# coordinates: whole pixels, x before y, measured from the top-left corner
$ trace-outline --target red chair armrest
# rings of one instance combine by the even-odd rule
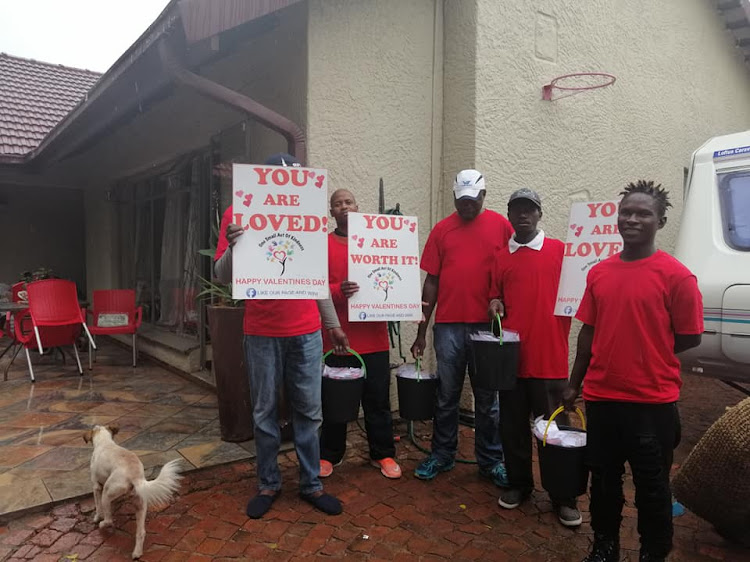
[[[33,328],[26,334],[24,334],[22,329],[23,321],[28,317],[30,320],[31,316],[30,311],[27,309],[16,315],[15,318],[13,330],[15,339],[21,344],[25,344],[32,340],[35,336]]]

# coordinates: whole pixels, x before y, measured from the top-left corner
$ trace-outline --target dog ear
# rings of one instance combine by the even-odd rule
[[[115,424],[111,425],[108,425],[107,428],[110,432],[112,436],[115,436],[119,431],[119,426]]]
[[[82,436],[84,442],[88,443],[92,441],[93,435],[93,431],[89,430],[85,432],[84,432]]]

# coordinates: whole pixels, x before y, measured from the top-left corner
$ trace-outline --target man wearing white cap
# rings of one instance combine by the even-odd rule
[[[461,171],[455,178],[453,189],[456,212],[439,222],[430,233],[421,260],[421,267],[427,274],[423,287],[424,317],[411,350],[414,357],[422,357],[425,347],[427,326],[436,304],[437,308],[434,327],[434,345],[437,357],[439,386],[433,423],[432,453],[414,470],[417,478],[428,480],[454,467],[457,447],[459,403],[467,366],[470,361],[469,334],[487,328],[487,304],[489,297],[492,265],[495,252],[506,246],[513,232],[510,222],[498,213],[483,208],[485,193],[485,180],[480,172],[470,169]],[[507,485],[499,432],[499,409],[497,392],[475,388],[475,453],[480,474],[491,479],[499,486]]]

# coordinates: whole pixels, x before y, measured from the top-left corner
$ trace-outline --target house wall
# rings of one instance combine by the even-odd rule
[[[0,283],[11,285],[19,280],[20,274],[25,271],[32,271],[41,267],[51,269],[56,276],[74,281],[83,296],[86,290],[85,236],[83,191],[56,187],[39,187],[31,185],[8,184],[0,183],[0,220],[3,236],[3,256],[0,262]]]
[[[442,137],[442,3],[438,0],[379,0],[309,0],[307,125],[310,164],[329,169],[329,191],[341,188],[349,189],[355,194],[362,212],[377,212],[379,178],[384,179],[386,208],[392,208],[398,202],[404,215],[418,215],[422,245],[439,211],[437,193],[440,182],[440,162]],[[413,326],[407,325],[402,338],[406,355],[414,337]]]
[[[607,0],[593,3],[574,0],[511,2],[477,0],[476,94],[476,162],[487,178],[489,205],[504,212],[508,194],[525,185],[541,192],[545,205],[544,227],[552,236],[565,237],[569,204],[576,199],[613,199],[627,182],[641,178],[655,179],[670,190],[674,208],[669,213],[670,221],[657,241],[665,250],[673,250],[682,204],[683,167],[689,165],[691,152],[713,136],[750,128],[750,73],[718,13],[705,0]],[[618,78],[613,86],[550,102],[541,100],[541,86],[556,76],[574,71],[608,71]],[[457,111],[470,113],[475,109],[469,104]],[[446,85],[452,80],[446,72]]]

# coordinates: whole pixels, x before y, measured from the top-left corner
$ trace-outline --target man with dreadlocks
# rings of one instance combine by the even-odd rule
[[[625,186],[618,214],[618,227],[624,243],[622,252],[596,265],[588,274],[586,290],[576,317],[583,322],[569,384],[563,395],[563,404],[571,410],[585,378],[583,393],[588,420],[587,461],[591,470],[591,524],[595,534],[593,547],[585,562],[619,561],[619,530],[624,500],[622,486],[625,460],[630,464],[635,486],[641,561],[665,560],[671,549],[673,532],[669,475],[674,449],[679,442],[680,422],[676,405],[681,384],[678,353],[699,345],[703,331],[702,300],[695,276],[677,260],[655,247],[655,235],[666,223],[666,210],[670,205],[667,192],[652,181],[639,181]]]

